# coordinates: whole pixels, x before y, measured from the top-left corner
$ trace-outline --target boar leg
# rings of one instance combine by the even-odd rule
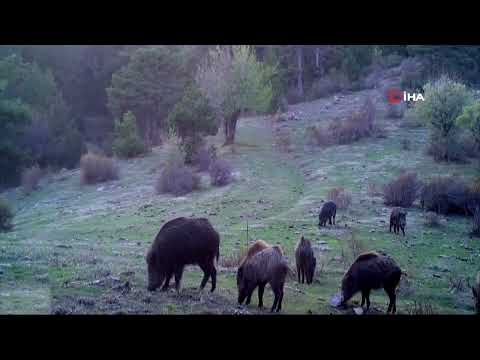
[[[336,213],[336,209],[333,215],[333,225],[337,225],[335,223]]]
[[[201,269],[204,273],[200,286],[200,290],[203,290],[207,282],[210,277],[211,273],[210,272],[210,267],[207,265],[203,263],[201,264],[199,264],[199,265]]]
[[[329,216],[328,221],[329,221],[329,225],[332,225],[332,216]]]
[[[301,282],[302,284],[305,283],[305,270],[304,266],[301,266],[301,276],[302,280]]]
[[[389,303],[387,311],[387,313],[390,313],[392,311],[393,315],[396,311],[396,301],[395,288],[390,288],[389,286],[388,290],[386,287],[385,290],[386,291],[389,298]]]
[[[263,307],[263,296],[266,283],[260,283],[258,286],[258,296],[259,300],[258,307],[261,308]]]
[[[277,312],[281,311],[282,304],[284,292],[283,289],[283,283],[280,288],[280,292],[279,299],[277,305],[277,310],[276,310]]]
[[[404,227],[401,227],[402,233],[403,231],[403,236],[405,236],[405,234]]]
[[[168,270],[165,282],[162,288],[161,287],[161,291],[167,291],[168,289],[170,280],[173,274],[173,272],[169,271]]]
[[[211,290],[209,291],[213,292],[215,290],[216,286],[216,278],[217,272],[215,266],[212,264],[210,273],[212,284]]]
[[[297,272],[298,278],[298,282],[301,283],[301,267],[297,265]]]
[[[175,278],[175,281],[176,291],[179,292],[181,283],[181,281],[183,273],[183,267],[178,267],[180,268],[177,268],[174,274]]]

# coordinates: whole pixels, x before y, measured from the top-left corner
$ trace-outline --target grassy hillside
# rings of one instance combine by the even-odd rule
[[[351,313],[351,309],[342,311],[331,307],[328,300],[339,290],[341,277],[353,258],[351,249],[352,239],[364,250],[381,250],[393,256],[409,276],[402,281],[399,291],[397,309],[398,313],[409,313],[415,308],[414,303],[430,304],[437,313],[473,313],[473,305],[469,288],[460,285],[466,277],[473,278],[480,265],[480,241],[468,237],[472,219],[454,216],[442,219],[440,228],[430,228],[424,225],[424,214],[417,205],[408,211],[406,238],[388,233],[388,220],[391,209],[383,204],[381,197],[371,195],[367,190],[371,182],[381,186],[405,169],[414,169],[422,180],[436,175],[457,174],[469,180],[476,175],[474,164],[437,164],[424,153],[428,133],[426,129],[399,126],[403,120],[386,120],[382,107],[378,109],[377,118],[387,129],[388,137],[383,139],[366,139],[352,145],[334,146],[324,149],[306,147],[304,134],[307,125],[323,121],[358,103],[358,96],[351,95],[333,102],[328,99],[295,106],[295,110],[305,110],[305,119],[274,124],[267,118],[249,118],[240,120],[236,150],[224,149],[226,158],[231,161],[236,172],[236,181],[224,188],[210,187],[208,176],[203,174],[201,190],[179,198],[155,194],[154,185],[166,153],[161,147],[142,158],[120,162],[120,180],[92,186],[80,185],[79,170],[63,172],[44,178],[40,190],[26,197],[18,188],[4,194],[17,210],[12,232],[0,234],[0,313],[267,313],[269,310],[257,311],[256,293],[250,307],[237,307],[236,300],[235,268],[220,266],[217,289],[213,295],[208,292],[210,283],[201,294],[197,289],[202,275],[198,267],[189,267],[184,275],[182,292],[178,294],[172,289],[167,293],[149,293],[146,289],[145,252],[163,223],[177,216],[207,216],[221,235],[221,266],[247,246],[247,222],[248,237],[282,245],[292,265],[294,246],[302,234],[313,241],[317,257],[317,274],[313,286],[301,285],[290,278],[286,286],[283,313],[300,314],[334,314]],[[352,193],[353,201],[350,209],[337,211],[337,226],[317,228],[319,208],[332,187],[343,187]],[[290,154],[276,151],[272,130],[274,126],[286,127],[292,135],[294,149]],[[372,312],[385,312],[389,300],[382,290],[372,293]],[[265,303],[267,309],[272,303],[272,292],[267,287]],[[411,150],[403,150],[402,139],[411,140]],[[460,284],[459,289],[452,289],[452,284]],[[359,302],[359,295],[352,301]]]

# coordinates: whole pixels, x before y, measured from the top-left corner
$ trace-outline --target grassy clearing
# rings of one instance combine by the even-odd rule
[[[435,164],[424,152],[428,131],[421,128],[400,127],[397,121],[385,120],[379,110],[379,117],[388,129],[388,139],[366,139],[351,145],[306,150],[303,135],[308,121],[297,121],[281,124],[291,130],[294,147],[292,154],[280,153],[274,149],[271,123],[261,118],[244,119],[240,122],[235,152],[223,148],[222,155],[232,163],[236,178],[235,183],[219,188],[210,187],[207,175],[202,175],[201,190],[184,197],[155,195],[154,184],[166,154],[159,148],[141,158],[120,162],[120,179],[102,184],[82,186],[78,170],[48,176],[41,181],[40,189],[25,197],[19,188],[5,194],[17,211],[12,232],[0,234],[0,313],[229,313],[258,313],[256,295],[249,309],[238,309],[234,269],[220,269],[217,291],[213,294],[208,293],[209,284],[202,294],[196,290],[202,275],[197,267],[189,267],[184,276],[182,293],[178,295],[174,292],[149,294],[146,290],[145,252],[163,222],[178,216],[206,216],[222,235],[221,255],[230,255],[247,245],[247,236],[282,245],[292,265],[294,246],[302,234],[313,241],[317,255],[325,264],[312,286],[301,285],[292,280],[287,283],[283,312],[303,314],[340,314],[345,313],[329,306],[330,297],[337,292],[349,258],[347,240],[352,232],[369,250],[382,250],[392,255],[410,276],[400,287],[398,312],[405,314],[415,301],[430,302],[438,313],[473,313],[473,305],[467,289],[456,293],[450,291],[450,278],[474,276],[480,262],[480,243],[469,238],[470,219],[450,216],[439,229],[424,226],[423,213],[417,206],[408,210],[406,238],[388,233],[389,208],[383,205],[381,198],[367,195],[367,187],[370,182],[382,185],[405,169],[415,169],[422,180],[437,175],[460,174],[468,180],[476,175],[474,164]],[[318,211],[333,187],[342,187],[352,193],[352,206],[347,210],[337,212],[337,227],[317,229]],[[372,293],[372,307],[384,313],[388,301],[382,290]],[[411,139],[411,150],[402,150],[402,139]],[[266,290],[266,308],[272,305],[272,293]],[[332,113],[317,116],[323,122]]]

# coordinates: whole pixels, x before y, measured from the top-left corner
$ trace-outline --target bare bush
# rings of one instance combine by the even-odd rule
[[[27,169],[26,169],[22,172],[21,181],[22,186],[23,190],[26,194],[29,194],[35,190],[38,189],[38,185],[41,178],[43,174],[42,170],[36,165],[32,167]]]
[[[219,265],[226,268],[238,268],[247,252],[245,248],[241,250],[235,250],[232,254],[228,254],[220,257]]]
[[[406,138],[401,140],[401,146],[402,150],[408,151],[411,150],[411,143],[410,139],[406,139]]]
[[[478,194],[473,193],[464,181],[454,176],[449,176],[445,177],[438,177],[433,179],[423,187],[420,196],[421,206],[427,210],[446,215],[450,213],[467,214],[473,214],[473,209],[476,203],[478,203]]]
[[[229,162],[223,159],[217,159],[210,165],[209,172],[211,180],[211,184],[215,186],[223,186],[229,184],[233,180],[232,171],[232,167]]]
[[[308,145],[311,145],[323,147],[328,146],[332,144],[332,138],[331,136],[326,129],[322,128],[319,126],[310,126],[306,128],[305,133],[306,141]]]
[[[192,159],[192,164],[197,166],[199,171],[208,171],[209,168],[212,162],[216,159],[217,155],[217,151],[215,147],[216,146],[211,145],[208,149],[204,146],[201,147],[193,154]]]
[[[475,236],[480,237],[480,207],[477,205],[474,211],[473,216],[473,227],[471,233],[471,235]]]
[[[115,180],[119,178],[119,173],[118,168],[114,162],[113,159],[98,155],[88,153],[85,155],[83,155],[80,161],[80,172],[81,180],[82,184],[93,184],[107,181],[111,180]]]
[[[425,226],[430,227],[437,227],[441,225],[440,223],[439,216],[434,212],[427,212],[425,215],[424,224]]]
[[[384,186],[384,204],[391,206],[410,207],[412,205],[416,198],[420,187],[420,183],[417,178],[417,174],[414,172],[402,173],[398,178],[397,178],[388,184]]]
[[[292,143],[290,134],[288,130],[282,129],[277,129],[275,132],[275,143],[277,148],[282,152],[291,152],[292,150]]]
[[[168,160],[156,184],[156,189],[157,193],[170,193],[176,196],[184,195],[198,189],[200,182],[200,177],[190,168],[184,165],[180,156],[171,156]]]
[[[341,187],[337,187],[339,188],[333,188],[328,194],[328,200],[333,201],[336,205],[338,209],[346,209],[350,206],[352,201],[352,197],[351,193],[347,191],[343,188]]]
[[[412,315],[433,315],[437,314],[436,310],[434,308],[431,303],[425,302],[420,302],[414,301],[413,304],[409,305],[407,308],[407,314]]]
[[[373,197],[378,196],[383,196],[383,190],[381,186],[375,183],[370,182],[367,186],[367,193],[368,195]]]
[[[342,247],[342,258],[344,262],[344,266],[347,267],[361,254],[369,250],[368,248],[363,240],[358,238],[353,231],[347,239],[346,239],[345,243]],[[349,256],[344,256],[347,254]]]
[[[450,162],[467,163],[467,156],[466,152],[461,143],[454,138],[447,138],[433,135],[428,146],[426,150],[427,154],[433,157],[436,162],[440,162],[445,161]]]

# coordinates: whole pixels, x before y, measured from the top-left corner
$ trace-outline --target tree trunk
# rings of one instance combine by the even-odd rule
[[[297,46],[296,50],[297,56],[297,67],[298,65],[297,74],[297,90],[299,97],[303,97],[304,92],[303,85],[303,51],[302,46]]]
[[[241,111],[235,111],[230,117],[226,118],[224,123],[225,129],[225,141],[224,146],[233,144],[235,140],[236,128],[237,122],[239,117],[241,113]]]

